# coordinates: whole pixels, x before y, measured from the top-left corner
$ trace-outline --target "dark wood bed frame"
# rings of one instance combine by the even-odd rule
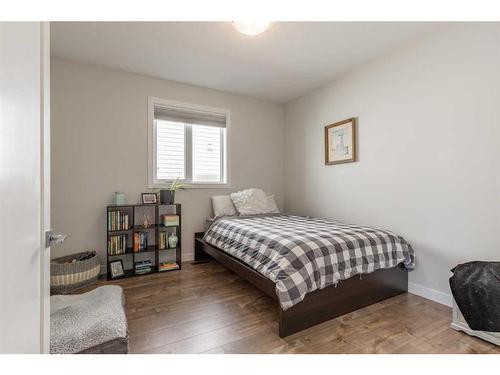
[[[403,293],[407,292],[408,282],[407,270],[401,264],[396,267],[388,269],[381,269],[369,274],[365,274],[361,277],[355,276],[343,281],[336,287],[332,285],[320,290],[308,293],[303,301],[284,311],[278,303],[279,311],[279,337],[285,337],[312,326]],[[277,301],[274,282],[259,273],[241,261],[227,253],[203,241],[203,233],[195,233],[195,262],[202,262],[213,258],[224,266],[237,274]]]

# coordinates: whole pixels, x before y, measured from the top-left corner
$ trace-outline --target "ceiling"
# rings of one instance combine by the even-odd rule
[[[439,23],[398,22],[274,22],[266,33],[252,37],[238,33],[229,22],[52,22],[51,27],[51,47],[53,56],[77,60],[146,75],[250,96],[285,103],[323,85],[351,69],[412,41],[438,27]]]

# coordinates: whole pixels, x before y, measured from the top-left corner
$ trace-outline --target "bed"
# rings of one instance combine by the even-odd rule
[[[401,237],[389,231],[362,226],[347,224],[314,217],[278,214],[223,217],[213,221],[203,235],[196,239],[196,260],[200,260],[205,253],[250,282],[277,301],[279,306],[279,336],[284,337],[314,325],[402,293],[406,292],[408,281],[407,270],[414,267],[415,257],[411,246]]]

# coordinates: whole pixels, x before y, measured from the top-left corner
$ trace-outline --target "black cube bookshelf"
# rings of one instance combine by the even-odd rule
[[[107,205],[106,220],[107,235],[106,248],[107,280],[111,280],[109,263],[121,258],[124,265],[124,276],[112,278],[113,280],[162,272],[176,271],[181,269],[182,246],[181,241],[182,236],[181,229],[182,216],[181,211],[181,204],[126,204],[122,205]],[[135,267],[137,260],[151,259],[152,266],[150,272],[140,274],[135,272]],[[147,232],[147,245],[140,249],[134,247],[134,233]],[[179,216],[178,225],[165,226],[161,221],[161,215],[170,214]],[[178,268],[165,270],[160,270],[159,265],[162,258],[178,264]],[[168,236],[173,232],[179,238],[176,248],[168,248]],[[146,228],[141,224],[141,213],[149,215],[153,222]],[[166,248],[160,248],[160,235],[165,232],[167,237]],[[124,236],[125,240],[114,240],[113,237]],[[132,268],[125,268],[131,262]],[[128,220],[123,219],[127,216]]]

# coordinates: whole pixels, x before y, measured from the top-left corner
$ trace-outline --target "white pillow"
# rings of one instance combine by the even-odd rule
[[[219,196],[212,196],[212,204],[215,217],[228,216],[236,215],[237,213],[234,205],[229,195],[221,195]]]
[[[268,200],[268,205],[269,213],[280,213],[279,209],[275,201],[275,196],[273,195],[269,195],[271,196],[267,196]]]
[[[270,213],[277,209],[276,205],[273,198],[271,203],[270,200],[262,189],[253,188],[233,193],[230,196],[232,201],[237,210],[240,215],[249,215]],[[273,207],[272,202],[274,202],[274,206]]]

